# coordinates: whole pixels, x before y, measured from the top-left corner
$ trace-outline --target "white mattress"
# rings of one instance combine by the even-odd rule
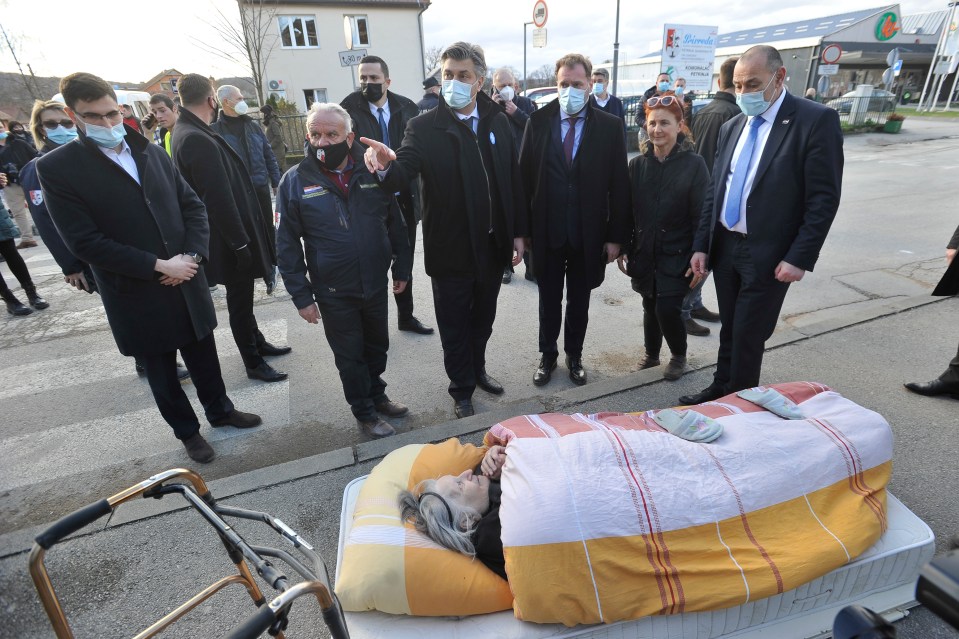
[[[890,620],[901,619],[914,604],[915,584],[919,570],[934,555],[934,536],[930,528],[890,493],[888,497],[888,530],[875,545],[854,561],[798,588],[773,597],[722,610],[651,617],[609,625],[572,627],[528,623],[517,620],[511,611],[458,618],[413,617],[375,612],[345,613],[351,639],[442,637],[452,639],[525,639],[586,637],[598,639],[708,639],[723,637],[753,639],[774,636],[780,639],[806,639],[830,636],[834,615],[843,607],[855,603],[883,613]],[[344,492],[335,576],[338,581],[345,541],[349,535],[355,503],[365,476],[348,483]]]

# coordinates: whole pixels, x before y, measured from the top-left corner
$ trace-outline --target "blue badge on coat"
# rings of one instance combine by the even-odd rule
[[[496,144],[496,139],[494,133],[491,131],[489,135],[490,143],[494,145]]]

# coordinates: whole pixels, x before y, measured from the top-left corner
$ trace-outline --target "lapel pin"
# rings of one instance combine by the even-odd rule
[[[789,124],[790,120],[788,119],[784,119],[783,121],[782,119],[782,124],[785,125]]]

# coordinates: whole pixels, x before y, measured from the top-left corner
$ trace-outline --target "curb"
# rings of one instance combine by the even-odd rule
[[[540,413],[546,405],[549,411],[558,411],[605,397],[630,391],[664,381],[659,371],[651,369],[599,381],[531,399],[522,399],[474,416],[429,426],[384,439],[365,442],[352,447],[346,447],[209,482],[211,493],[219,500],[251,493],[381,458],[401,446],[441,442],[452,437],[464,437],[486,431],[491,424],[517,415]],[[873,307],[854,310],[843,316],[824,320],[801,328],[789,328],[776,332],[767,342],[766,350],[777,349],[865,323],[950,299],[946,297],[937,298],[925,295],[897,298]],[[143,500],[128,503],[115,512],[104,522],[99,522],[73,537],[82,537],[189,508],[183,501]],[[30,552],[34,537],[51,525],[45,523],[0,535],[0,559]],[[710,368],[716,365],[715,358],[700,361],[690,368],[690,372]]]

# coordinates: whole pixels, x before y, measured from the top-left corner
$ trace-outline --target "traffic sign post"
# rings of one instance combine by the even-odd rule
[[[367,55],[367,49],[357,49],[355,50],[351,50],[341,51],[338,53],[340,61],[341,67],[348,67],[358,65],[361,59]]]
[[[822,50],[821,57],[822,63],[826,65],[833,65],[838,63],[843,53],[841,45],[834,43],[828,45]]]
[[[838,64],[821,64],[818,69],[819,76],[832,76],[838,74],[839,66]]]
[[[532,46],[535,48],[542,48],[547,46],[547,32],[546,28],[535,28],[532,33]]]
[[[540,29],[544,27],[547,21],[548,15],[548,9],[545,0],[537,0],[534,5],[533,12],[533,23],[536,28]]]

